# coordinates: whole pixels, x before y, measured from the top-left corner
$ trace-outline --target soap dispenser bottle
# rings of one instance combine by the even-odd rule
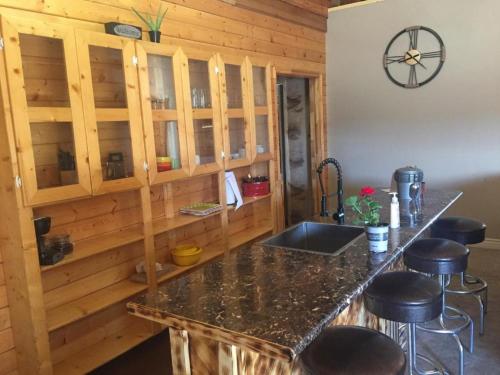
[[[392,229],[396,229],[400,227],[400,217],[399,206],[399,202],[397,198],[397,193],[393,192],[395,193],[390,193],[392,196],[391,202],[390,221],[390,228]]]

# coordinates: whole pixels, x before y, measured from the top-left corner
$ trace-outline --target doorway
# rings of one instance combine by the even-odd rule
[[[311,161],[311,138],[310,83],[308,78],[297,77],[277,76],[277,96],[280,137],[280,155],[283,184],[285,226],[289,226],[312,217],[314,213],[313,187]]]

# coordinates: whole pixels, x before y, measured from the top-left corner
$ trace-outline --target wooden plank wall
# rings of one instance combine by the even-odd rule
[[[103,23],[111,21],[116,21],[144,26],[137,19],[129,9],[133,7],[143,12],[155,13],[159,5],[169,10],[162,28],[162,42],[183,47],[204,47],[224,54],[248,56],[269,61],[276,66],[277,73],[313,75],[325,75],[325,38],[328,0],[146,0],[74,0],[70,1],[58,0],[0,0],[0,14],[9,16],[34,17],[50,22],[71,24],[79,28],[100,31],[104,30]],[[0,375],[16,373],[16,359],[10,323],[3,268],[0,263]],[[55,349],[62,343],[66,335],[61,331],[54,334],[51,338],[51,346]],[[207,223],[200,224],[200,230],[213,229],[215,237],[221,236],[213,220],[207,220]],[[153,209],[157,218],[165,214],[153,202]],[[121,314],[121,308],[118,306],[105,314]],[[50,277],[50,272],[44,279],[46,292],[50,293],[48,285]],[[66,223],[60,223],[61,227],[72,225],[73,218]],[[237,216],[245,214],[247,210],[241,210],[233,219]],[[180,230],[177,236],[182,242],[183,234]],[[156,191],[160,202],[162,192]],[[161,236],[156,240],[160,242],[165,240]],[[321,96],[326,91],[323,86]],[[82,326],[90,323],[83,321]],[[40,209],[38,213],[42,214],[44,210]],[[49,211],[57,208],[52,206]],[[56,362],[58,359],[54,352]]]

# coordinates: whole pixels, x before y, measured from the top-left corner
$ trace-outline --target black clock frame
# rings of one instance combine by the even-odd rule
[[[417,88],[422,86],[430,82],[438,75],[441,70],[446,59],[446,48],[442,39],[437,32],[427,27],[423,26],[413,26],[405,29],[401,31],[392,38],[387,47],[384,53],[383,62],[384,69],[388,77],[392,82],[401,87],[406,88]],[[411,32],[416,30],[418,31],[422,30],[426,31],[433,35],[438,41],[440,46],[440,50],[435,53],[440,52],[440,54],[435,56],[436,58],[440,58],[440,62],[438,66],[432,75],[421,83],[417,83],[414,85],[409,85],[408,82],[402,83],[394,78],[391,74],[389,70],[388,53],[394,42],[402,35],[408,33],[410,38],[410,44],[413,44],[412,38],[415,34],[412,36]],[[410,75],[416,70],[410,68]],[[412,67],[416,67],[413,64]]]

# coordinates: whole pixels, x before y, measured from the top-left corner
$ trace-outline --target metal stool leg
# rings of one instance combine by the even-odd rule
[[[485,316],[487,312],[487,293],[488,287],[487,283],[483,280],[479,278],[465,274],[466,273],[460,273],[460,289],[452,289],[448,286],[446,289],[446,294],[467,295],[471,295],[478,301],[480,313],[479,320],[479,331],[480,335],[484,335]],[[477,286],[475,288],[471,288],[472,284]]]
[[[448,374],[442,367],[437,365],[434,361],[427,357],[417,353],[416,348],[416,323],[407,323],[407,345],[408,367],[408,374],[411,375],[436,375],[434,374],[446,375]],[[433,367],[433,370],[429,370],[427,371],[419,369],[417,365],[417,358],[427,363]]]

